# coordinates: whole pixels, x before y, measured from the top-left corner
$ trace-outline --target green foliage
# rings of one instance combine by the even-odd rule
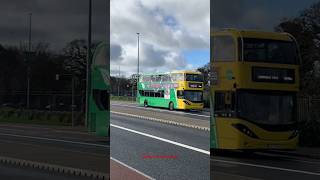
[[[0,122],[19,123],[35,124],[54,125],[70,126],[71,124],[71,113],[69,112],[58,112],[44,111],[30,110],[28,111],[19,109],[9,108],[1,108],[0,111]],[[75,113],[75,116],[76,122],[80,122],[80,118],[83,118],[81,113]]]
[[[274,30],[282,32],[287,32],[293,35],[296,39],[300,47],[301,57],[300,81],[301,85],[301,95],[308,97],[319,96],[320,92],[320,33],[320,2],[317,2],[302,12],[300,14],[298,17],[288,19],[284,19]],[[314,104],[309,107],[309,112],[301,112],[302,116],[306,116],[305,120],[299,123],[300,133],[300,145],[305,146],[320,146],[320,138],[319,134],[320,130],[320,106]]]
[[[112,101],[126,101],[135,102],[136,100],[136,98],[135,97],[127,96],[111,96],[110,99]]]
[[[301,146],[318,147],[320,147],[320,138],[319,134],[320,130],[320,121],[315,120],[311,120],[309,121],[301,122],[299,125],[300,132],[300,136],[299,141]]]
[[[285,19],[274,29],[281,32],[287,32],[293,35],[296,39],[300,47],[301,56],[302,60],[301,65],[301,79],[302,93],[306,95],[316,95],[320,94],[320,50],[319,52],[320,44],[320,34],[319,36],[320,28],[320,2],[313,5],[309,8],[305,10],[297,17],[289,19]]]

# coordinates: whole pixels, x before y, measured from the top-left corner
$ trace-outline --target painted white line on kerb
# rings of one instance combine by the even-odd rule
[[[163,112],[168,112],[178,114],[184,115],[185,114],[196,116],[210,118],[210,116],[206,115],[196,114],[184,112],[174,111],[165,110],[161,109],[153,109],[149,108],[148,110]],[[147,109],[144,107],[137,106],[133,106],[122,104],[117,104],[113,103],[110,105],[122,106],[127,107],[131,107],[141,109]]]
[[[127,128],[112,124],[110,124],[110,126],[120,129],[128,131],[134,133],[144,136],[159,140],[165,142],[178,146],[195,151],[205,154],[210,155],[210,151],[208,151],[198,148],[184,144],[174,141],[166,139],[152,135],[145,133],[134,130]]]
[[[118,160],[112,157],[110,157],[110,159],[122,165],[123,166],[124,166],[129,169],[137,173],[142,175],[143,176],[144,176],[149,179],[152,180],[156,180],[156,179],[151,177],[136,169]]]
[[[91,146],[102,147],[109,148],[109,145],[105,145],[99,144],[89,143],[74,141],[58,139],[46,138],[42,137],[38,137],[22,135],[13,134],[5,133],[0,133],[0,135],[15,137],[24,138],[40,140],[50,141],[66,143],[76,144],[83,145]]]
[[[176,122],[174,121],[161,119],[155,118],[144,116],[137,115],[125,113],[120,112],[110,111],[113,115],[114,114],[126,116],[142,119],[147,120],[163,123],[174,125],[185,127],[197,129],[206,131],[210,131],[210,127],[205,127],[194,125],[192,125],[184,123]]]
[[[312,172],[307,171],[299,170],[284,168],[270,166],[254,164],[246,163],[237,162],[224,160],[214,159],[211,160],[217,162],[232,164],[237,165],[249,166],[253,167],[269,169],[276,170],[292,172],[297,173],[306,174],[311,175],[320,176],[320,173]]]

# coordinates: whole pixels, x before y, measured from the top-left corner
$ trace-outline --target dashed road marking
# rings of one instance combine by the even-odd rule
[[[45,170],[58,173],[73,175],[78,176],[86,177],[90,177],[95,179],[108,180],[109,178],[109,174],[88,170],[75,168],[56,165],[31,161],[13,158],[7,157],[1,157],[0,155],[0,163],[5,164],[21,167],[27,167],[41,170]]]
[[[190,115],[209,118],[211,117],[207,115],[197,114],[196,114],[185,112],[172,111],[160,109],[151,109],[149,108],[148,110],[163,112],[167,112],[172,113],[186,115]],[[111,105],[121,106],[125,107],[129,107],[141,109],[147,109],[144,107],[136,106],[132,106],[124,104],[118,104],[112,103]]]
[[[118,114],[118,115],[122,115],[136,118],[147,120],[158,122],[169,124],[180,126],[191,128],[207,131],[210,131],[210,128],[208,127],[199,126],[195,125],[191,125],[189,124],[176,122],[168,120],[161,119],[157,118],[155,118],[144,116],[137,115],[126,113],[119,112],[113,111],[111,111],[111,113]]]

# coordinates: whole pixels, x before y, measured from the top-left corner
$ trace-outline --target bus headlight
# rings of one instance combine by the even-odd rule
[[[232,126],[248,136],[256,139],[259,139],[258,136],[247,127],[245,125],[241,124],[237,123],[239,124],[232,124]]]
[[[299,131],[298,130],[294,130],[293,132],[288,139],[292,139],[296,137],[299,133]]]
[[[190,105],[190,103],[189,102],[184,100],[183,102],[188,105]]]

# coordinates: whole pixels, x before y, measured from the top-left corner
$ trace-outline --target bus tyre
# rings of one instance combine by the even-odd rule
[[[148,105],[147,101],[144,101],[144,107],[148,107]]]
[[[169,109],[170,111],[174,110],[174,105],[171,101],[169,104]]]

